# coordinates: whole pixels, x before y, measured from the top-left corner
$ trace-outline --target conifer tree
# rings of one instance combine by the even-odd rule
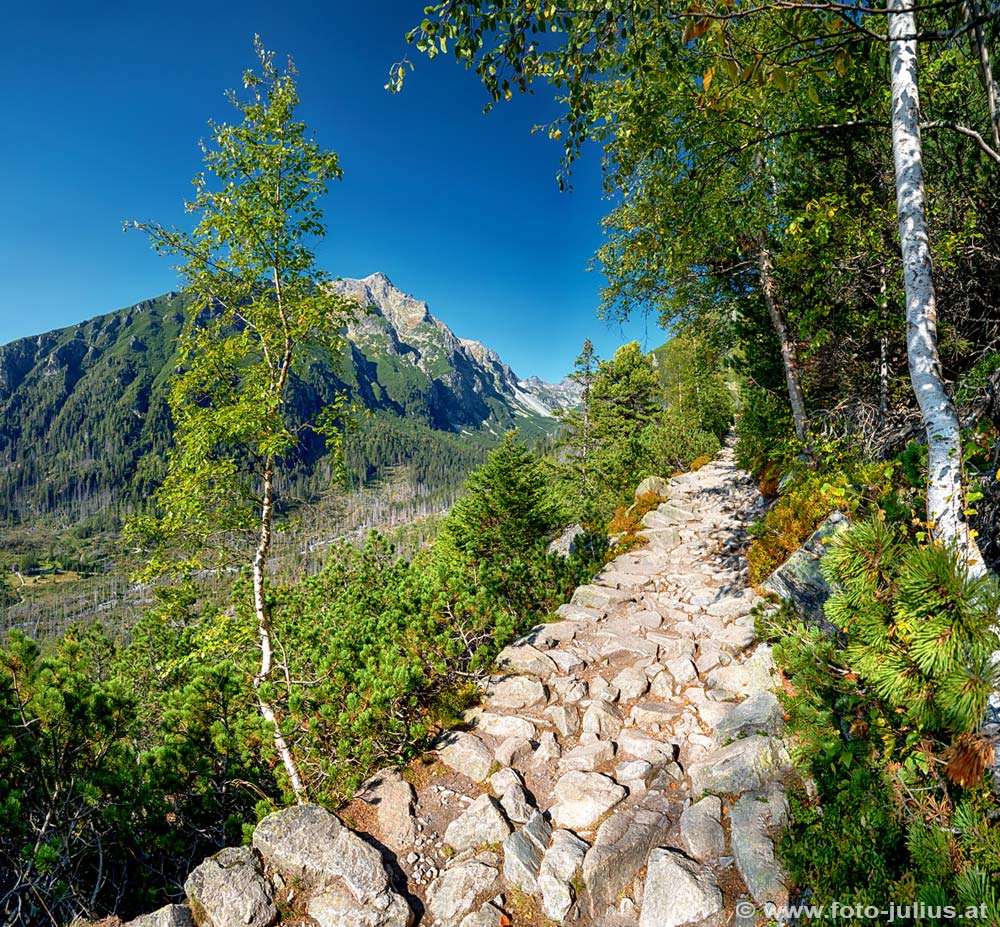
[[[826,614],[833,623],[848,634],[847,656],[850,664],[891,708],[897,708],[917,727],[950,738],[953,748],[964,747],[957,755],[960,780],[978,779],[983,767],[973,776],[961,759],[984,755],[974,736],[979,729],[991,693],[1000,685],[1000,674],[993,658],[1000,645],[994,626],[1000,605],[1000,587],[994,577],[977,574],[956,552],[937,542],[924,546],[909,546],[896,530],[879,519],[859,524],[834,544],[822,562],[823,572],[838,588],[826,604]]]
[[[486,462],[469,476],[464,493],[450,513],[445,530],[458,549],[475,560],[497,565],[508,564],[533,552],[561,526],[561,516],[539,462],[511,431],[506,434],[500,446],[491,452]]]
[[[586,519],[591,513],[595,496],[593,458],[596,445],[593,433],[592,416],[592,392],[599,362],[592,341],[588,338],[574,364],[574,371],[569,377],[582,388],[578,407],[555,412],[564,425],[561,443],[565,449],[564,467],[568,472],[568,479],[574,486],[573,491],[577,498],[581,515]]]

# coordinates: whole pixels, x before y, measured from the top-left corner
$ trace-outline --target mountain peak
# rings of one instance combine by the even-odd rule
[[[423,323],[432,322],[426,303],[418,300],[398,289],[384,273],[378,271],[360,279],[341,279],[332,284],[337,291],[357,299],[364,310],[375,305],[398,331],[411,331]]]

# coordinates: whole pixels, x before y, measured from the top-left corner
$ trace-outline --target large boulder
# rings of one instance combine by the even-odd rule
[[[327,810],[315,804],[303,804],[276,812],[264,818],[254,831],[253,843],[267,864],[283,876],[286,882],[294,882],[313,893],[309,913],[325,927],[355,924],[365,927],[405,927],[412,922],[412,915],[406,902],[391,889],[389,874],[379,852]]]
[[[838,634],[838,629],[825,618],[824,606],[832,591],[821,570],[820,563],[830,541],[848,525],[848,518],[843,512],[835,511],[828,517],[800,548],[796,551],[763,582],[763,588],[776,594],[782,599],[790,603],[805,620],[816,625],[829,634]]]
[[[691,860],[676,850],[657,848],[649,856],[639,927],[720,927],[724,919],[723,897],[711,869]]]
[[[142,915],[127,923],[124,927],[195,927],[190,908],[186,905],[171,904],[149,914]]]
[[[187,878],[184,889],[192,907],[203,915],[199,920],[205,927],[268,927],[277,920],[278,912],[270,882],[263,876],[259,861],[253,849],[246,847],[224,849],[198,866]]]

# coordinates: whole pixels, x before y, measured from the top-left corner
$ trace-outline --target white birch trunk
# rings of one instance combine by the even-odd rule
[[[892,107],[892,138],[897,196],[897,208],[905,289],[907,349],[911,383],[924,421],[929,449],[927,516],[934,538],[955,546],[977,571],[984,569],[982,556],[969,531],[964,513],[965,503],[960,426],[953,403],[942,381],[937,342],[936,308],[922,169],[922,151],[919,121],[918,67],[915,16],[908,0],[889,0],[888,31],[889,35]]]
[[[273,646],[269,610],[266,598],[265,573],[272,537],[274,464],[270,458],[265,468],[260,523],[260,535],[253,562],[253,592],[255,612],[258,620],[261,655],[260,668],[253,681],[261,714],[265,721],[272,726],[275,748],[284,766],[297,802],[302,803],[307,800],[306,790],[292,752],[282,733],[274,706],[261,694],[261,688],[271,673],[273,664]]]

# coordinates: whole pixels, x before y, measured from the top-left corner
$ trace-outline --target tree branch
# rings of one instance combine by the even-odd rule
[[[982,151],[996,163],[1000,165],[1000,153],[993,149],[985,140],[980,133],[973,129],[947,120],[936,120],[921,123],[921,129],[937,129],[941,128],[948,129],[973,140]]]

